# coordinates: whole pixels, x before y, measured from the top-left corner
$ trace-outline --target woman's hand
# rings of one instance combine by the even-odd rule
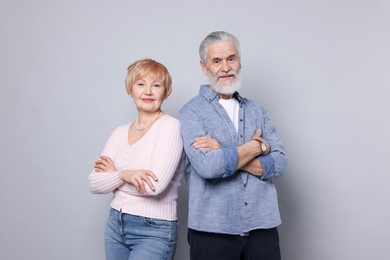
[[[134,186],[140,194],[146,194],[145,182],[148,186],[149,186],[151,190],[155,191],[155,188],[151,180],[157,182],[158,180],[157,176],[151,171],[147,170],[123,170],[119,172],[119,178],[123,181],[129,184]]]
[[[208,151],[220,149],[222,147],[217,140],[213,139],[210,135],[206,135],[201,137],[195,138],[193,145],[195,148],[204,151]]]
[[[112,172],[116,171],[116,169],[114,163],[110,157],[103,155],[101,155],[99,160],[96,161],[95,164],[94,168],[96,172]]]

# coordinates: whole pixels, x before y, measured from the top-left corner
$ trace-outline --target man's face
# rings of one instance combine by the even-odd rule
[[[218,41],[208,47],[208,51],[207,64],[201,63],[202,70],[204,74],[208,77],[212,86],[217,85],[221,90],[224,86],[228,87],[236,84],[239,80],[238,78],[240,70],[240,62],[236,48],[234,44],[230,41]]]

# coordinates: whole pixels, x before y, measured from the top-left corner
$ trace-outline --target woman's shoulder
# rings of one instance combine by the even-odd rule
[[[179,120],[176,118],[168,114],[165,114],[163,118],[166,123],[179,123]]]
[[[112,133],[113,135],[116,134],[114,135],[127,134],[128,132],[128,130],[131,123],[126,123],[128,124],[121,125],[115,128]]]
[[[167,126],[176,127],[180,127],[180,123],[178,119],[168,114],[166,114],[161,118],[162,120],[161,125],[165,127]]]

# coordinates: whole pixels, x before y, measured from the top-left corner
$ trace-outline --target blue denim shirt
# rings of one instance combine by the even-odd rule
[[[272,180],[277,177],[284,175],[287,163],[287,158],[283,144],[275,129],[274,125],[263,107],[251,100],[242,97],[236,92],[234,96],[240,104],[238,132],[226,111],[220,104],[218,94],[207,85],[202,85],[199,94],[183,106],[179,113],[182,134],[184,142],[184,148],[188,159],[185,176],[189,191],[189,212],[188,227],[194,230],[227,234],[244,235],[250,231],[256,229],[277,227],[281,222],[276,190]],[[271,152],[266,155],[262,155],[258,157],[264,169],[262,177],[256,177],[246,172],[237,169],[238,157],[237,147],[251,140],[257,128],[261,130],[263,138],[271,144]],[[208,152],[195,149],[192,145],[195,138],[208,134],[217,140],[223,148]]]

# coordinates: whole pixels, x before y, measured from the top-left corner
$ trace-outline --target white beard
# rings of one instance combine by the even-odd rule
[[[208,73],[207,77],[212,89],[218,93],[219,94],[233,94],[241,88],[242,84],[242,78],[241,73],[238,73],[230,72],[225,74],[223,73],[218,74],[216,78],[214,78]],[[218,82],[218,77],[222,76],[223,75],[234,75],[235,77],[234,81],[231,83],[227,83],[223,84]]]

